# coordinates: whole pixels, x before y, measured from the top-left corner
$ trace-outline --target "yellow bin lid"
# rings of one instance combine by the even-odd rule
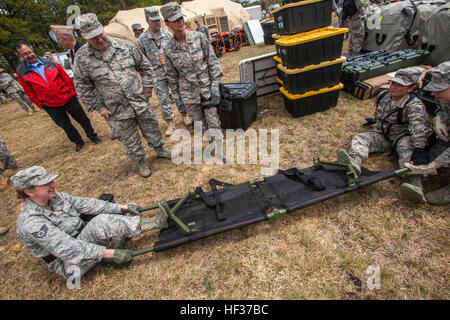
[[[299,1],[297,2],[284,5],[279,8],[275,10],[271,11],[272,14],[278,12],[287,8],[288,8],[305,5],[318,2],[326,1],[328,0],[306,0],[304,1]]]
[[[309,71],[316,69],[323,68],[332,65],[340,63],[346,61],[346,57],[342,56],[340,58],[333,60],[329,61],[325,61],[319,64],[315,64],[306,66],[302,68],[291,69],[285,68],[282,64],[278,64],[278,69],[279,69],[283,72],[290,75],[296,74]]]
[[[280,57],[276,55],[276,56],[273,57],[273,59],[277,62],[281,64],[282,62],[281,58]]]
[[[293,46],[305,43],[319,40],[325,38],[348,32],[349,29],[347,28],[323,27],[325,28],[321,28],[311,31],[301,33],[281,39],[276,40],[275,44],[283,46]]]
[[[320,89],[316,91],[311,91],[301,94],[296,94],[296,95],[289,93],[283,86],[279,89],[282,94],[287,98],[290,100],[296,100],[316,95],[334,91],[339,90],[341,90],[344,86],[341,82],[337,85],[332,87],[328,87]]]

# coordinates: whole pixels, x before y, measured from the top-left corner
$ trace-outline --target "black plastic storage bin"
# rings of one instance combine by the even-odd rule
[[[258,107],[257,104],[257,97],[256,92],[258,88],[258,84],[254,83],[223,83],[225,90],[229,90],[231,97],[232,106],[231,111],[228,112],[220,109],[218,110],[222,128],[225,129],[241,129],[245,130],[256,120]]]
[[[316,65],[311,65],[298,69],[290,69],[283,67],[280,63],[277,67],[280,73],[284,88],[291,94],[302,94],[309,91],[314,91],[326,87],[331,87],[339,84],[342,64],[346,60],[345,56],[331,61],[326,61]]]
[[[295,118],[300,117],[314,113],[324,111],[336,106],[338,101],[339,92],[343,87],[342,83],[330,88],[325,88],[315,91],[310,91],[301,95],[293,95],[288,92],[284,87],[281,87],[280,90],[283,95],[286,110]]]
[[[276,32],[281,35],[292,35],[331,25],[332,11],[332,0],[306,0],[304,1],[300,1],[284,5],[276,10],[272,11],[274,17]]]
[[[272,21],[268,21],[270,22],[261,23],[261,24],[264,34],[270,34],[270,35],[275,33],[275,23]]]
[[[275,40],[272,36],[272,34],[264,34],[264,43],[267,45],[273,45],[275,44]]]
[[[324,61],[333,60],[339,58],[341,55],[343,42],[345,33],[348,32],[348,28],[341,28],[327,27],[276,40],[277,55],[281,58],[283,67],[284,66],[291,69],[300,68],[313,64],[318,64]]]

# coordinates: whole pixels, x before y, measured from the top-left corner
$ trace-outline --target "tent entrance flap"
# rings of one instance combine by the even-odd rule
[[[314,166],[300,170],[295,168],[283,171],[273,176],[236,185],[225,184],[225,187],[207,192],[203,192],[202,197],[206,199],[220,199],[220,210],[223,218],[217,214],[216,207],[198,198],[186,195],[182,206],[177,206],[176,216],[179,220],[195,225],[196,232],[188,233],[175,222],[170,220],[168,228],[161,230],[158,240],[152,249],[156,252],[165,250],[213,235],[259,222],[304,208],[315,204],[356,190],[371,184],[394,177],[400,173],[395,171],[383,172],[375,172],[362,168],[362,173],[356,180],[349,179],[349,168],[342,166],[331,165],[321,162],[319,171]],[[167,201],[172,211],[180,199]]]

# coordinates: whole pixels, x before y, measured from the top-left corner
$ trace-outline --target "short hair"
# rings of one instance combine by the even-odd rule
[[[56,37],[60,37],[69,38],[71,40],[75,40],[75,36],[72,34],[57,34]]]
[[[25,42],[23,41],[19,41],[15,44],[14,49],[14,50],[17,54],[18,52],[18,51],[21,47],[25,45],[31,48],[32,47]]]

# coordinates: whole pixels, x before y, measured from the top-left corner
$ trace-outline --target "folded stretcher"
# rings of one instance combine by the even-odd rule
[[[314,166],[300,170],[295,168],[284,171],[280,170],[277,175],[236,185],[227,184],[213,179],[209,182],[212,190],[206,193],[198,187],[195,191],[191,188],[184,198],[168,201],[171,212],[169,220],[169,227],[160,231],[158,241],[151,247],[135,251],[134,256],[150,252],[159,252],[216,234],[259,222],[304,208],[315,204],[356,190],[368,185],[392,178],[409,170],[405,169],[386,172],[375,172],[362,168],[362,174],[358,177],[351,166],[334,162],[325,162],[315,159]],[[142,210],[156,209],[159,205],[153,205]]]

